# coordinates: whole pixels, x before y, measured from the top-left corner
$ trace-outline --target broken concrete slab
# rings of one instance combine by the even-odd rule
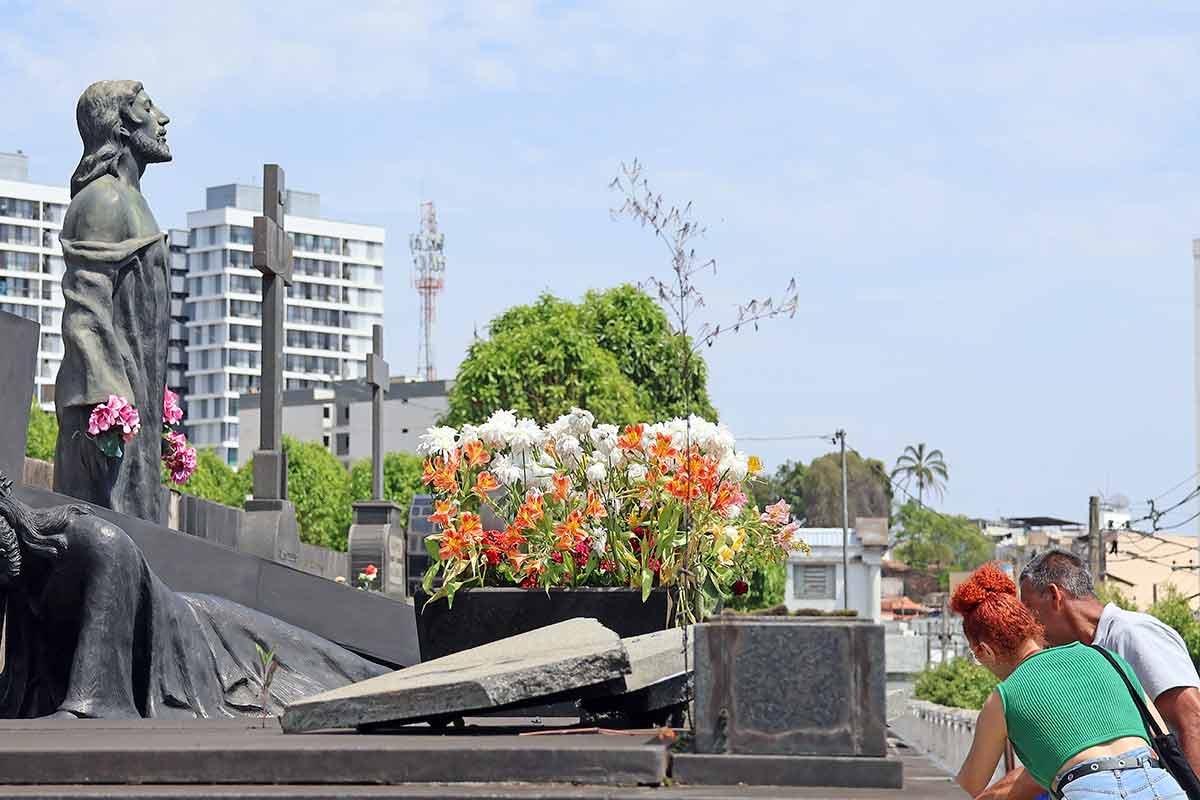
[[[398,724],[456,716],[556,696],[618,680],[630,672],[629,658],[617,635],[593,619],[581,618],[555,624],[304,699],[287,707],[280,723],[288,733],[389,723]]]
[[[692,697],[694,656],[685,657],[685,633],[683,628],[674,628],[621,640],[630,658],[631,672],[624,678],[622,690],[616,696],[587,698],[581,703],[584,713],[594,716],[615,713],[624,714],[642,722],[655,712],[683,707]],[[686,638],[686,647],[693,652],[694,631],[689,627]]]

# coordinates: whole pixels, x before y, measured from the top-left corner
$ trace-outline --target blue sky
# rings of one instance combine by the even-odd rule
[[[800,288],[797,318],[724,339],[709,351],[711,396],[726,422],[741,436],[821,434],[844,426],[858,451],[891,463],[907,443],[943,448],[952,474],[943,509],[975,516],[1052,514],[1085,520],[1088,494],[1118,490],[1141,502],[1195,472],[1191,238],[1200,234],[1200,176],[1196,167],[1200,9],[1194,3],[1014,2],[990,10],[959,3],[441,2],[259,5],[221,0],[187,4],[0,2],[0,64],[9,112],[0,126],[0,149],[28,152],[35,181],[65,183],[80,153],[72,112],[79,92],[95,78],[138,78],[169,116],[175,163],[151,169],[143,186],[162,225],[179,226],[210,184],[256,179],[265,160],[284,164],[290,187],[320,192],[325,215],[387,226],[387,351],[395,373],[415,369],[417,300],[408,283],[407,240],[422,198],[438,202],[450,265],[437,326],[438,367],[451,376],[476,326],[545,289],[566,297],[667,271],[663,249],[633,223],[611,221],[608,185],[622,159],[641,158],[652,182],[672,200],[691,201],[710,231],[701,246],[720,266],[701,286],[715,319],[744,299],[778,291],[794,275]],[[768,464],[820,455],[825,446],[805,440],[752,443]]]

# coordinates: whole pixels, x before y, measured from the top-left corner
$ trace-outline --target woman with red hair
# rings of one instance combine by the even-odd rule
[[[1055,797],[1070,800],[1152,800],[1186,800],[1186,795],[1151,750],[1141,715],[1121,675],[1100,650],[1078,643],[1046,649],[1041,627],[1018,599],[1015,583],[993,563],[977,569],[954,593],[950,607],[962,616],[964,632],[976,659],[1002,680],[979,714],[973,745],[956,779],[974,798],[986,788],[1009,739],[1028,772]],[[1143,691],[1132,668],[1116,654],[1111,654],[1138,692]],[[1166,729],[1152,702],[1146,705],[1162,728]]]

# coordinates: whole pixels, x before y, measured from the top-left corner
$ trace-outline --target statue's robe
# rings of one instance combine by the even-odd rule
[[[55,399],[60,427],[55,456],[54,489],[61,493],[156,523],[164,522],[161,482],[162,408],[166,377],[170,314],[168,245],[141,194],[106,174],[84,188],[71,203],[106,207],[111,223],[108,228],[115,242],[72,238],[74,216],[69,208],[61,241],[65,266],[62,284],[65,306],[62,318],[64,355],[56,382]],[[140,414],[141,432],[123,447],[123,457],[115,460],[103,455],[86,434],[90,411],[112,395],[126,398]]]
[[[276,715],[293,700],[386,673],[387,669],[304,630],[235,603],[209,595],[174,593],[154,574],[136,544],[120,528],[92,514],[73,518],[65,531],[68,547],[54,562],[27,556],[18,577],[0,595],[7,598],[4,670],[0,675],[0,718],[30,718],[65,712],[92,718],[220,718],[262,714],[262,670],[256,644],[273,653],[278,666],[270,685],[266,711]]]

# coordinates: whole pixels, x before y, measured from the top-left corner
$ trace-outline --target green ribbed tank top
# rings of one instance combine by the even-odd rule
[[[1102,654],[1080,642],[1041,651],[1027,658],[998,688],[1003,704],[1009,738],[1023,765],[1041,785],[1048,787],[1066,762],[1083,750],[1125,736],[1147,737],[1140,714],[1120,676]],[[1141,686],[1131,667],[1117,653],[1112,654],[1139,692]]]

